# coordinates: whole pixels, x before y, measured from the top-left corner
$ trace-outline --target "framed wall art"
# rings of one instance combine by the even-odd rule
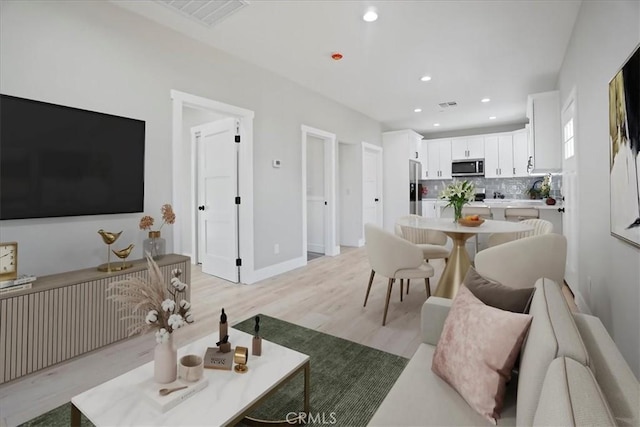
[[[640,159],[639,155],[640,147],[640,46],[639,44],[609,83],[609,136],[610,158],[610,229],[612,235],[640,248]]]

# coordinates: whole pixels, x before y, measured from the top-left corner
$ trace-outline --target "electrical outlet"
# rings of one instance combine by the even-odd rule
[[[279,254],[280,251],[279,244],[275,243],[277,244],[274,244],[274,254]]]

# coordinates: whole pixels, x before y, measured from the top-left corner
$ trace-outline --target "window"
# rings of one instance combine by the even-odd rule
[[[563,130],[563,135],[564,157],[566,160],[574,156],[575,152],[574,141],[575,141],[574,136],[574,120],[572,116],[565,124]]]

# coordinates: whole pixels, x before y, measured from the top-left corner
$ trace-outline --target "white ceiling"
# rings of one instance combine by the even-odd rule
[[[385,130],[411,128],[423,134],[524,123],[526,98],[530,94],[554,89],[559,71],[580,6],[579,0],[409,1],[277,1],[251,0],[247,6],[210,28],[183,16],[157,1],[119,1],[114,3],[236,56],[270,70],[356,110],[382,123]],[[377,10],[380,19],[372,23],[363,22],[362,15],[371,6]],[[459,106],[442,111],[438,103],[456,100]],[[340,62],[330,59],[332,52],[340,52],[345,56]],[[433,78],[430,82],[421,82],[420,77],[427,74]],[[484,104],[479,100],[490,97],[492,102]],[[422,113],[413,113],[414,108],[422,108]]]

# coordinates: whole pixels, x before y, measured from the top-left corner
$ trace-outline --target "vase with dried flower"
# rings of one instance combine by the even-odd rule
[[[166,224],[174,224],[175,220],[175,214],[170,204],[164,204],[161,208],[161,212],[163,221],[158,230],[153,230],[151,229],[155,221],[153,217],[146,215],[142,217],[139,224],[139,228],[142,230],[149,230],[148,236],[143,243],[143,251],[150,254],[155,261],[163,257],[166,252],[166,240],[161,237],[161,229]]]
[[[176,380],[177,372],[177,350],[173,343],[173,332],[181,327],[194,321],[190,303],[184,299],[188,285],[179,279],[183,272],[179,269],[172,270],[172,277],[167,287],[161,271],[153,259],[147,254],[148,270],[148,278],[132,277],[111,283],[107,290],[109,299],[120,303],[119,311],[126,315],[120,320],[130,322],[129,335],[146,332],[151,329],[156,329],[155,338],[157,342],[154,353],[154,378],[157,383],[169,383]]]

